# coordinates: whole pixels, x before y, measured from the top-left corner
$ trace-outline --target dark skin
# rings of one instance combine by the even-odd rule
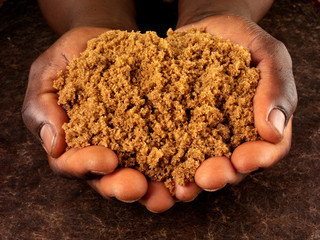
[[[228,184],[235,184],[241,181],[245,175],[260,168],[267,168],[277,162],[287,154],[291,144],[292,118],[297,102],[297,95],[292,70],[291,59],[284,45],[262,29],[256,24],[270,8],[272,1],[268,0],[217,0],[207,1],[179,0],[179,16],[177,24],[177,30],[185,30],[193,26],[204,27],[206,32],[223,37],[248,48],[252,55],[253,63],[260,71],[261,78],[253,101],[254,109],[255,125],[264,140],[245,143],[236,148],[230,159],[223,157],[213,157],[204,161],[196,171],[195,182],[182,186],[175,184],[175,197],[171,196],[163,183],[159,182],[148,181],[141,173],[133,169],[123,168],[118,168],[118,160],[116,154],[109,149],[99,146],[92,146],[80,149],[71,149],[65,153],[66,145],[61,125],[69,119],[61,106],[57,105],[57,94],[52,84],[59,70],[64,70],[73,56],[78,56],[86,47],[87,41],[110,29],[138,30],[135,18],[135,10],[134,1],[128,0],[94,0],[39,0],[39,4],[44,15],[50,25],[61,37],[33,63],[30,70],[29,81],[22,112],[24,122],[34,135],[39,138],[48,155],[49,163],[54,172],[68,177],[86,179],[91,186],[100,194],[106,198],[114,197],[125,202],[139,201],[148,209],[153,212],[162,212],[173,206],[176,201],[192,201],[202,191],[215,191],[222,188]],[[89,181],[88,176],[100,176]]]

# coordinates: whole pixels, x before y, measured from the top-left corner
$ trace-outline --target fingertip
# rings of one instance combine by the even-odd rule
[[[68,117],[65,111],[58,105],[57,100],[57,94],[48,92],[40,94],[39,92],[36,97],[26,96],[25,102],[22,111],[22,117],[25,124],[30,131],[40,140],[43,147],[48,155],[53,158],[57,158],[61,156],[65,151],[66,144],[65,141],[65,133],[61,126],[68,121]]]
[[[244,174],[249,173],[256,170],[260,168],[266,168],[271,166],[277,162],[285,156],[289,152],[291,144],[292,118],[291,117],[285,130],[284,131],[284,135],[282,139],[279,143],[275,144],[269,142],[263,141],[257,141],[247,142],[242,144],[235,149],[231,157],[231,161],[233,165],[237,171]]]
[[[198,186],[207,191],[215,191],[223,188],[226,184],[230,183],[234,183],[238,180],[237,174],[231,163],[229,159],[225,157],[214,157],[206,160],[202,163],[196,172],[195,177],[195,181]]]
[[[280,109],[278,108],[272,108],[269,113],[265,114],[266,113],[261,113],[261,110],[255,110],[255,125],[257,129],[260,136],[265,140],[272,143],[279,143],[283,138],[286,126],[286,116],[284,112]],[[267,117],[265,118],[262,116],[266,115]]]
[[[78,153],[80,159],[84,159],[82,160],[86,162],[86,167],[89,171],[95,173],[93,172],[99,173],[104,175],[108,174],[112,172],[117,168],[118,164],[118,160],[117,156],[111,149],[101,146],[90,146],[85,148],[84,148],[86,152],[82,153]]]
[[[174,192],[175,190],[175,196],[178,201],[189,202],[194,200],[198,195],[201,191],[201,189],[197,184],[193,182],[188,182],[190,183],[187,183],[183,186],[176,183],[175,182],[175,187]]]
[[[56,158],[59,156],[53,156],[52,151],[54,147],[56,140],[56,131],[54,130],[52,125],[45,123],[40,127],[40,128],[39,134],[41,141],[43,147],[49,156]]]
[[[281,142],[283,138],[289,121],[296,107],[296,97],[293,77],[287,75],[283,76],[283,72],[275,70],[269,63],[264,62],[260,64],[261,78],[258,84],[253,101],[254,117],[254,122],[260,136],[267,141],[275,144]],[[276,71],[270,71],[270,68]]]
[[[117,168],[118,164],[118,160],[116,154],[111,150],[107,148],[100,146],[89,146],[84,148],[72,148],[63,154],[58,158],[54,158],[49,155],[48,157],[51,168],[56,172],[62,175],[71,177],[82,178],[86,179],[91,175],[97,175],[102,176],[108,174],[112,172]]]
[[[52,141],[51,150],[51,156],[55,158],[56,158],[60,156],[65,152],[66,147],[65,132],[63,128],[62,127],[64,123],[68,122],[68,117],[66,113],[57,103],[56,95],[54,94],[53,93],[54,97],[46,97],[49,99],[42,101],[46,101],[48,105],[48,112],[46,118],[46,123],[47,123],[51,126],[55,133],[55,137]]]
[[[148,190],[146,194],[143,198],[140,199],[140,203],[145,206],[148,210],[154,213],[161,213],[168,210],[169,209],[175,204],[175,200],[174,199],[171,195],[169,191],[162,182],[157,182],[151,181],[148,186]]]
[[[54,126],[51,125],[53,124],[47,123],[43,123],[40,128],[39,133],[40,138],[41,142],[42,145],[47,154],[53,158],[57,158],[61,156],[65,151],[66,147],[65,139],[65,135],[63,130],[59,131],[56,130]]]
[[[275,133],[276,137],[280,140],[282,139],[284,132],[286,117],[283,111],[277,108],[273,108],[270,112],[268,116],[268,121],[272,128]]]
[[[99,192],[102,196],[106,198],[110,197],[114,197],[121,201],[126,202],[133,202],[137,201],[143,197],[146,193],[148,188],[148,184],[146,179],[143,174],[134,169],[128,168],[121,168],[108,175],[104,176],[99,180],[100,182],[97,188]]]

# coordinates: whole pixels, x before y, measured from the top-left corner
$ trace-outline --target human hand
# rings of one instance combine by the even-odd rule
[[[250,50],[252,57],[252,65],[259,69],[261,78],[258,85],[253,101],[255,125],[264,141],[250,142],[240,145],[234,152],[231,158],[232,163],[237,171],[243,173],[248,173],[262,167],[268,167],[275,163],[289,152],[291,140],[291,134],[292,116],[297,104],[297,94],[292,69],[292,65],[290,56],[284,45],[266,32],[256,24],[242,17],[230,15],[223,15],[209,17],[193,25],[200,27],[203,26],[209,34],[218,35],[237,44],[244,46]],[[190,25],[179,29],[181,30],[192,26]]]
[[[208,191],[215,191],[222,188],[228,184],[235,184],[241,181],[245,175],[260,168],[267,168],[276,163],[287,154],[290,148],[291,142],[292,116],[297,104],[297,95],[294,80],[290,55],[283,44],[274,38],[262,29],[256,24],[242,17],[231,15],[221,15],[208,17],[202,20],[182,27],[177,30],[182,31],[192,27],[205,28],[205,31],[213,35],[218,35],[233,42],[248,48],[252,55],[252,64],[259,69],[261,78],[258,85],[253,101],[255,127],[258,129],[259,135],[265,140],[257,141],[247,142],[237,147],[234,151],[230,159],[223,157],[213,157],[206,160],[202,163],[196,172],[194,183],[190,183],[185,186],[176,185],[175,190],[176,199],[165,193],[164,188],[159,182],[147,191],[152,193],[152,189],[162,189],[163,194],[158,190],[159,195],[157,199],[147,196],[141,200],[149,209],[160,209],[166,202],[168,206],[172,206],[176,200],[189,201],[195,198],[202,189]]]
[[[147,183],[143,175],[135,170],[131,169],[115,169],[118,163],[116,157],[112,151],[102,147],[89,147],[82,149],[72,149],[62,155],[65,148],[64,133],[60,126],[68,120],[64,110],[57,105],[57,97],[51,83],[56,77],[56,72],[64,68],[73,55],[77,55],[86,48],[86,41],[108,29],[79,29],[66,34],[59,39],[55,44],[36,60],[30,71],[29,84],[23,109],[23,116],[26,124],[32,132],[42,138],[43,144],[48,153],[50,164],[54,171],[66,176],[85,178],[89,175],[103,175],[102,178],[88,181],[90,185],[106,198],[114,196],[119,199],[126,202],[134,201],[144,196],[140,201],[152,212],[162,212],[174,205],[175,201],[192,201],[202,189],[210,191],[216,190],[229,183],[235,183],[240,181],[245,173],[252,171],[257,168],[270,166],[286,154],[290,147],[291,133],[291,116],[296,104],[296,93],[291,68],[290,58],[284,47],[257,26],[243,19],[243,26],[238,19],[232,19],[240,25],[235,25],[236,33],[230,28],[227,32],[223,24],[216,26],[216,21],[231,25],[232,21],[226,22],[222,18],[210,17],[194,24],[180,28],[182,30],[192,26],[206,27],[207,32],[220,35],[232,41],[248,47],[252,51],[254,64],[260,69],[263,82],[261,79],[254,101],[255,123],[261,136],[267,141],[245,143],[236,149],[230,160],[223,157],[217,157],[206,160],[197,171],[195,178],[195,183],[189,183],[184,186],[176,185],[174,199],[162,183],[151,182]],[[271,107],[275,107],[286,113],[287,118],[283,118],[288,124],[283,135],[276,131],[270,122],[266,120]],[[264,43],[282,50],[278,52],[264,47]],[[91,32],[85,37],[80,37],[84,30]],[[273,90],[273,86],[279,86],[278,91]],[[254,146],[254,152],[246,151]],[[246,36],[244,29],[251,33]],[[252,39],[248,38],[252,33]]]
[[[29,81],[22,111],[23,120],[32,133],[39,138],[48,155],[49,163],[54,172],[67,177],[87,179],[89,184],[103,196],[107,198],[114,197],[126,202],[134,201],[142,197],[147,190],[147,182],[144,176],[138,171],[131,169],[118,168],[118,163],[117,156],[109,149],[98,146],[93,146],[80,149],[71,149],[65,153],[66,146],[64,130],[62,128],[63,123],[67,122],[68,118],[62,107],[57,104],[58,96],[53,86],[53,82],[57,77],[57,72],[65,69],[68,63],[74,56],[78,56],[86,47],[88,40],[110,29],[104,28],[82,27],[68,31],[62,36],[32,64],[29,76]]]

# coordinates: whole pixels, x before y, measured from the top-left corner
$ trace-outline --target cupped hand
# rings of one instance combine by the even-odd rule
[[[195,183],[189,183],[184,186],[175,185],[175,197],[171,196],[163,183],[147,181],[141,173],[133,169],[117,168],[118,162],[116,155],[109,149],[97,146],[88,147],[81,149],[74,149],[64,152],[65,146],[64,132],[60,126],[69,119],[64,111],[57,103],[57,95],[52,83],[57,76],[57,72],[64,69],[73,56],[78,56],[85,48],[88,40],[109,29],[99,28],[80,28],[72,30],[63,35],[58,41],[38,58],[33,64],[30,71],[28,87],[23,107],[23,118],[27,126],[41,141],[47,153],[51,168],[56,172],[65,176],[89,179],[93,176],[102,176],[88,181],[91,186],[105,198],[115,197],[124,202],[130,202],[138,200],[152,212],[162,212],[173,206],[176,201],[192,201],[203,189],[207,191],[215,191],[229,184],[237,183],[247,174],[259,168],[266,168],[277,162],[289,151],[291,140],[292,115],[297,103],[297,96],[292,72],[291,59],[284,45],[272,37],[254,23],[237,16],[213,16],[183,27],[179,30],[185,30],[193,26],[204,27],[206,32],[223,37],[246,47],[251,51],[253,63],[260,71],[261,78],[254,99],[254,109],[255,125],[264,141],[247,142],[236,148],[230,159],[223,157],[213,157],[203,162],[195,174]]]
[[[22,111],[23,119],[26,125],[35,136],[38,137],[47,153],[50,166],[54,172],[67,177],[87,179],[90,185],[105,198],[114,197],[122,201],[127,202],[137,201],[146,193],[148,184],[146,178],[139,172],[132,169],[122,168],[118,168],[118,159],[114,152],[109,149],[99,146],[92,146],[80,149],[71,149],[65,153],[66,146],[64,130],[62,128],[63,123],[67,122],[68,118],[62,107],[57,104],[58,96],[53,86],[53,82],[57,77],[57,72],[61,70],[65,70],[68,63],[75,56],[79,56],[82,51],[84,51],[87,45],[87,41],[110,29],[105,28],[81,27],[70,30],[60,37],[54,44],[35,60],[30,69],[29,80]]]
[[[229,15],[221,15],[208,17],[200,21],[176,29],[182,31],[192,27],[204,28],[207,33],[220,36],[224,39],[227,39],[234,43],[244,46],[250,50],[252,57],[252,65],[259,69],[260,73],[260,80],[253,100],[254,116],[254,124],[263,140],[259,141],[246,142],[235,149],[230,159],[223,157],[213,157],[204,161],[197,170],[195,176],[195,182],[182,186],[176,185],[175,190],[175,199],[166,192],[163,184],[155,183],[148,188],[148,194],[141,201],[146,207],[154,211],[162,211],[167,209],[173,205],[175,201],[191,201],[196,197],[201,190],[210,191],[216,191],[228,184],[235,184],[241,181],[247,174],[260,168],[267,168],[274,164],[284,157],[289,151],[291,144],[292,116],[297,104],[297,94],[292,69],[292,65],[290,56],[284,45],[262,29],[255,23],[239,16]],[[155,190],[161,188],[156,199],[152,194]]]

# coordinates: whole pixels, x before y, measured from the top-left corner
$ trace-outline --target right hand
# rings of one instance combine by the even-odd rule
[[[76,56],[86,49],[87,41],[110,29],[105,28],[81,27],[70,30],[62,35],[55,43],[35,60],[30,69],[29,80],[22,111],[23,119],[26,125],[33,134],[38,137],[47,153],[50,166],[54,172],[67,177],[86,179],[91,186],[105,198],[115,197],[124,202],[130,202],[138,200],[147,192],[148,184],[146,178],[137,170],[125,168],[118,168],[118,159],[114,152],[104,147],[98,146],[92,146],[80,149],[71,149],[65,153],[66,146],[64,131],[61,126],[68,121],[68,116],[62,107],[57,104],[58,98],[57,91],[53,87],[53,82],[57,77],[57,72],[61,70],[64,71],[68,63]]]

